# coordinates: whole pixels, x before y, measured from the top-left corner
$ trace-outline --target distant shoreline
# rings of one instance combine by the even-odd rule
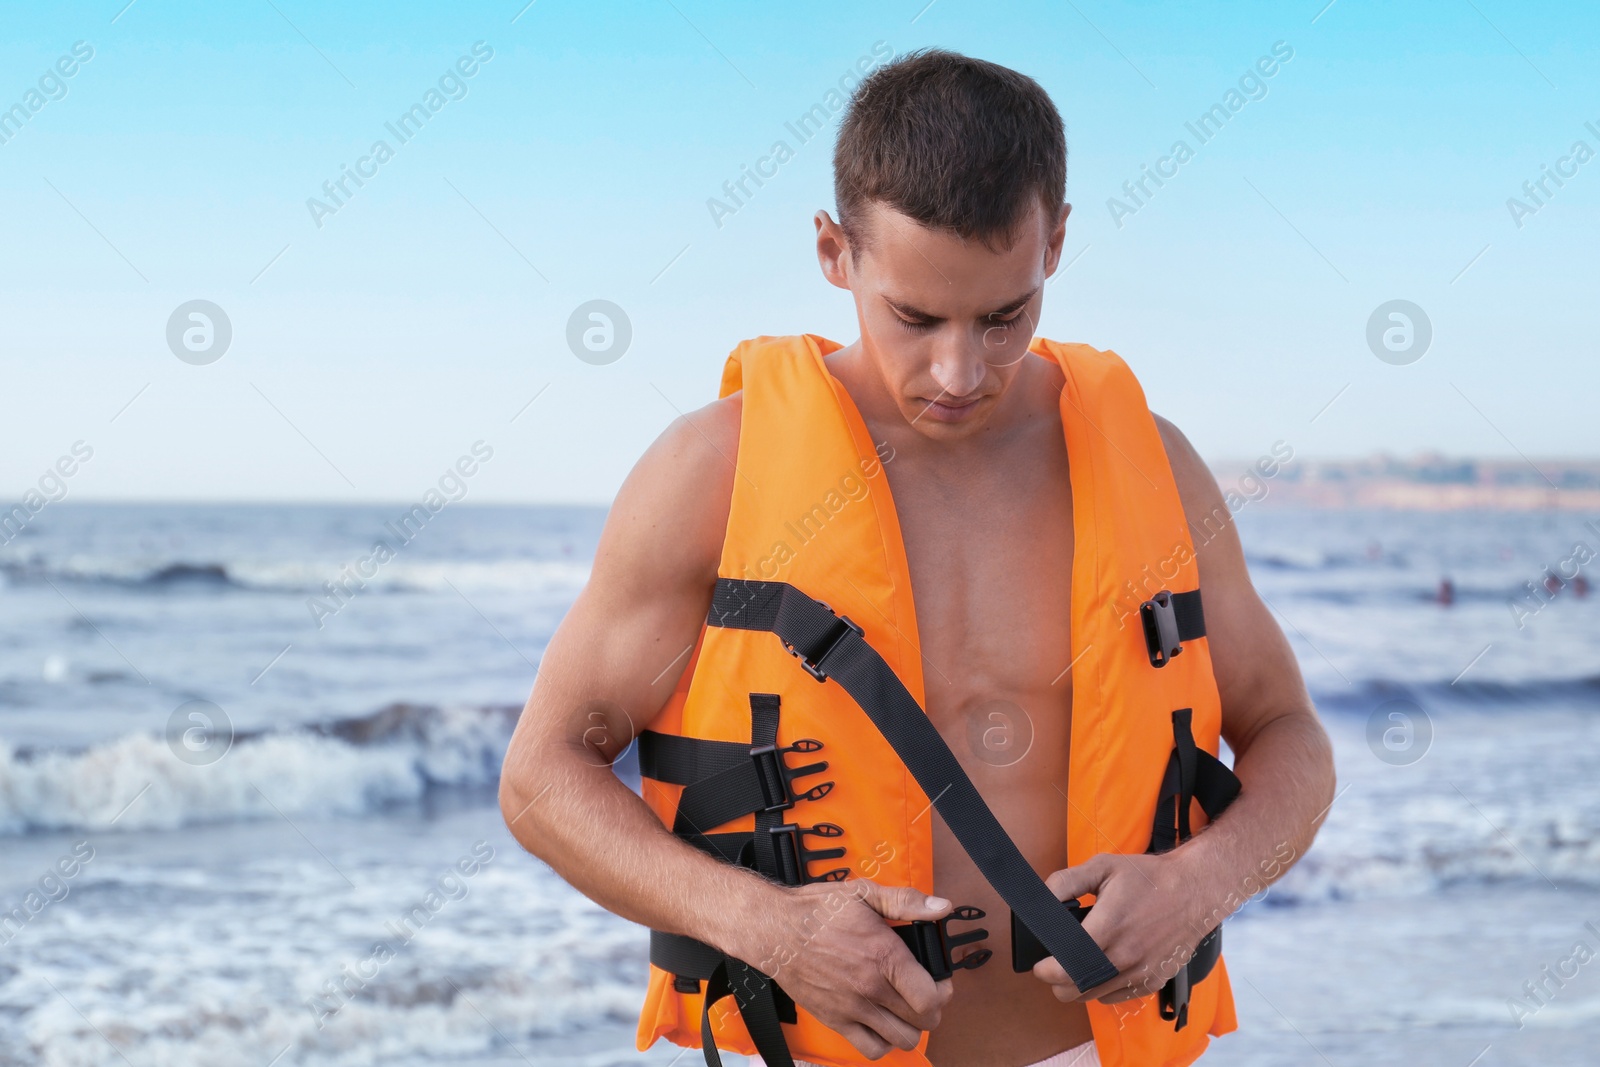
[[[1406,459],[1384,455],[1350,460],[1296,459],[1282,464],[1271,476],[1263,476],[1253,460],[1217,461],[1207,464],[1224,489],[1240,492],[1263,505],[1334,510],[1381,509],[1420,511],[1561,511],[1600,512],[1600,460],[1546,459],[1476,459],[1429,454]]]

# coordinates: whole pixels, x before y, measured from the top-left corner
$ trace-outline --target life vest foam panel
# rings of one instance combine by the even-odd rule
[[[1157,791],[1173,745],[1171,711],[1189,706],[1197,746],[1217,753],[1221,709],[1205,638],[1192,641],[1161,670],[1150,666],[1137,606],[1160,589],[1194,590],[1199,580],[1185,515],[1158,430],[1133,373],[1115,353],[1039,338],[1031,352],[1060,364],[1066,380],[1060,403],[1073,497],[1075,548],[1071,589],[1072,728],[1067,846],[1073,866],[1101,852],[1142,853],[1149,847]],[[852,400],[823,361],[839,344],[813,335],[756,338],[738,345],[725,364],[720,395],[742,391],[742,420],[730,514],[719,571],[722,577],[785,581],[853,619],[920,704],[926,701],[909,571],[884,465]],[[834,790],[785,813],[792,822],[840,824],[852,875],[932,893],[933,853],[929,800],[853,700],[836,683],[817,684],[768,632],[706,627],[674,695],[648,727],[658,732],[750,743],[750,692],[780,695],[779,746],[807,737],[821,740]],[[1097,1050],[1105,1067],[1178,1067],[1198,1059],[1209,1039],[1237,1026],[1224,963],[1191,992],[1188,1025],[1180,1032],[1158,1015],[1155,995],[1119,1005],[1087,1004]],[[674,991],[672,975],[653,966],[636,1039],[641,1052],[662,1036],[680,1045],[699,1048],[702,995]],[[799,1008],[797,1024],[783,1027],[794,1058],[837,1067],[866,1063],[850,1043]],[[753,1056],[755,1049],[730,998],[713,1010],[714,1032],[720,1048]],[[668,827],[673,821],[680,787],[644,779],[643,798]],[[890,1067],[928,1067],[926,1034],[916,1051],[894,1050],[875,1062]],[[782,986],[784,961],[752,961]],[[746,816],[718,830],[751,830],[754,817]]]

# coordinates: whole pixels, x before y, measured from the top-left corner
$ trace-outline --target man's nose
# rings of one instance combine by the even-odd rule
[[[987,368],[981,339],[963,337],[958,342],[943,344],[937,352],[930,370],[935,381],[948,397],[962,399],[977,390],[983,382]]]

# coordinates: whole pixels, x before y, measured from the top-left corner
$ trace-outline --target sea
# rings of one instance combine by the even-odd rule
[[[603,508],[453,505],[397,538],[403,507],[96,503],[52,502],[0,547],[0,1065],[577,1065],[688,1065],[700,1057],[663,1043],[640,1055],[632,1039],[646,972],[646,932],[589,902],[509,837],[494,799],[501,757],[550,635],[588,577]],[[1297,510],[1249,501],[1237,513],[1254,581],[1293,645],[1337,751],[1338,797],[1311,853],[1225,925],[1241,1028],[1211,1045],[1207,1065],[1573,1065],[1597,1063],[1600,1028],[1600,598],[1584,586],[1599,564],[1600,516],[1560,511],[1529,513]]]

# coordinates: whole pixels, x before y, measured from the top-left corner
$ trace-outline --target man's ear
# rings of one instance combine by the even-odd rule
[[[848,239],[840,225],[832,219],[826,211],[819,209],[814,218],[817,235],[817,256],[824,277],[832,284],[842,289],[850,290],[851,252]]]
[[[1064,242],[1065,226],[1073,205],[1069,203],[1064,203],[1061,207],[1059,214],[1048,236],[1045,261],[1045,275],[1048,279],[1054,274],[1058,266]]]

